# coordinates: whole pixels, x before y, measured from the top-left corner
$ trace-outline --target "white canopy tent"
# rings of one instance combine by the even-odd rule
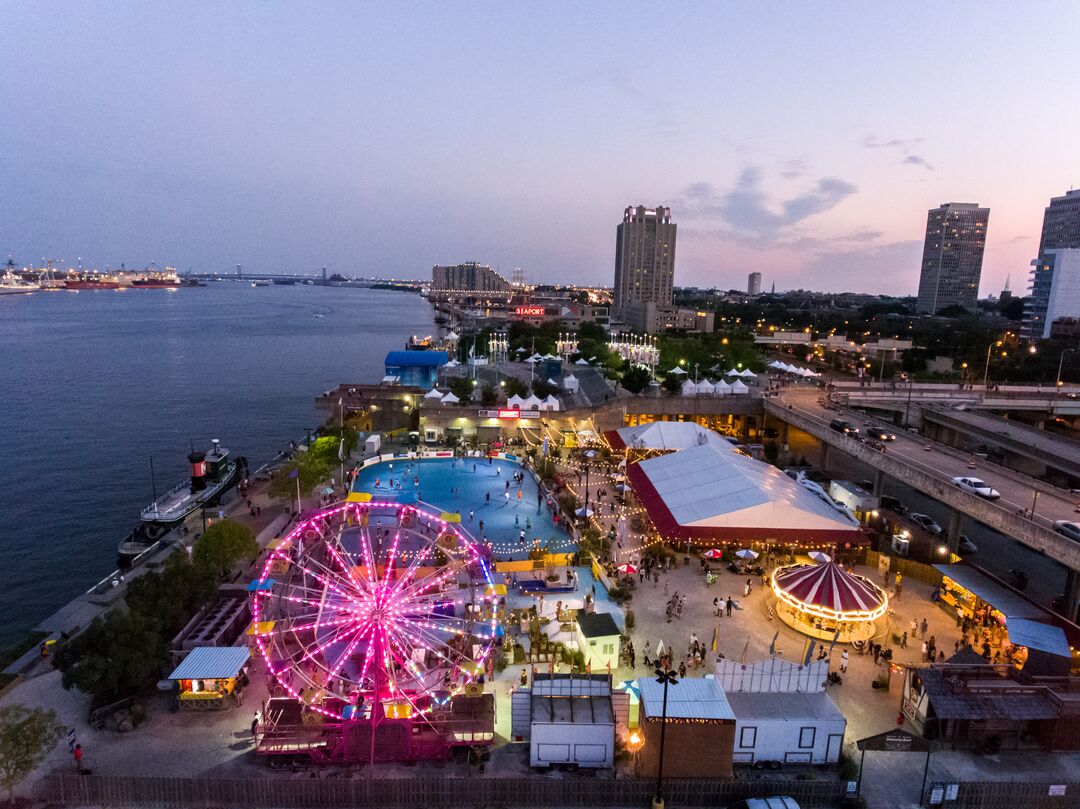
[[[748,368],[746,368],[740,372],[739,376],[743,378],[756,378],[757,375]]]
[[[701,379],[696,385],[696,392],[698,396],[713,396],[715,393],[714,384],[707,379]]]
[[[576,392],[579,388],[579,381],[572,373],[563,378],[562,384],[563,388],[569,392]]]
[[[588,366],[589,364],[590,363],[583,358],[579,358],[574,364],[580,366]]]
[[[433,388],[425,394],[424,399],[441,399],[445,395],[436,388]]]
[[[718,396],[725,396],[731,393],[731,385],[722,379],[714,385],[714,394]]]
[[[514,408],[521,409],[525,403],[525,399],[519,395],[516,394],[508,398],[507,405],[510,408]]]
[[[543,401],[541,405],[542,409],[554,411],[560,411],[561,407],[560,402],[553,395],[549,394]]]
[[[682,383],[681,390],[681,394],[684,396],[695,396],[697,393],[697,385],[691,380],[687,380]]]
[[[734,395],[744,395],[749,393],[749,387],[740,380],[736,380],[731,386],[731,393]]]
[[[688,373],[680,367],[676,366],[676,367],[672,368],[668,373],[678,376],[686,375]]]
[[[725,372],[724,376],[734,376],[736,377],[740,375],[740,373],[737,369],[733,368]]]
[[[441,402],[443,405],[460,403],[460,398],[455,395],[451,392],[449,392],[444,396],[442,397]]]
[[[542,400],[534,394],[533,394],[524,400],[522,405],[522,409],[527,409],[532,410],[539,409],[542,403]]]

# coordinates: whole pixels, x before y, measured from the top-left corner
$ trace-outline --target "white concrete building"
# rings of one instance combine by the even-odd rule
[[[1051,326],[1056,319],[1080,316],[1080,248],[1046,250],[1033,264],[1030,287],[1031,298],[1025,311],[1024,330],[1025,335],[1034,339],[1050,337]]]

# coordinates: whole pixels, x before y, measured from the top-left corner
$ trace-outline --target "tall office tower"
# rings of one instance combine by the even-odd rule
[[[946,203],[929,211],[928,215],[916,309],[919,314],[935,314],[942,309],[958,305],[971,311],[975,311],[990,209],[970,203]]]
[[[751,296],[757,296],[761,294],[761,284],[762,276],[760,272],[751,272],[748,276],[747,294]]]
[[[1062,317],[1075,317],[1080,315],[1080,296],[1076,289],[1080,258],[1080,198],[1080,190],[1070,190],[1063,196],[1052,198],[1045,210],[1038,257],[1031,262],[1033,268],[1030,277],[1030,296],[1025,305],[1025,316],[1022,334],[1032,340],[1049,336],[1053,320]]]
[[[614,286],[614,306],[618,312],[631,304],[652,303],[662,306],[671,306],[673,299],[673,283],[676,235],[676,225],[671,220],[670,209],[659,206],[653,210],[638,206],[626,208],[623,221],[617,228],[616,259]]]

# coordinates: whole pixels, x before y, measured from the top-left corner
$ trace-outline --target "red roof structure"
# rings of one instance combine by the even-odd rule
[[[779,569],[773,577],[773,589],[778,598],[798,609],[825,617],[843,620],[871,620],[883,614],[888,605],[888,598],[881,589],[867,580],[849,573],[833,561],[822,564],[801,564]]]

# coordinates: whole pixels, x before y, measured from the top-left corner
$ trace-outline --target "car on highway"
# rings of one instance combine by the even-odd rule
[[[842,419],[833,419],[830,423],[830,428],[835,431],[846,435],[857,436],[859,433],[859,429],[849,421]]]
[[[887,509],[899,515],[905,515],[908,511],[907,506],[899,499],[891,496],[883,495],[880,498],[880,504],[882,508]]]
[[[876,427],[870,427],[866,429],[866,435],[875,440],[883,442],[896,441],[896,434],[884,429]]]
[[[970,555],[978,552],[978,547],[967,535],[959,535],[958,551],[960,555]]]
[[[912,513],[908,516],[910,520],[924,530],[933,535],[941,535],[943,528],[927,515],[919,513]]]
[[[1058,533],[1068,538],[1076,541],[1080,541],[1080,523],[1073,521],[1059,520],[1054,522],[1054,530]]]
[[[984,481],[978,478],[963,476],[952,478],[952,483],[965,491],[975,494],[986,499],[995,499],[1000,498],[1001,494]]]

